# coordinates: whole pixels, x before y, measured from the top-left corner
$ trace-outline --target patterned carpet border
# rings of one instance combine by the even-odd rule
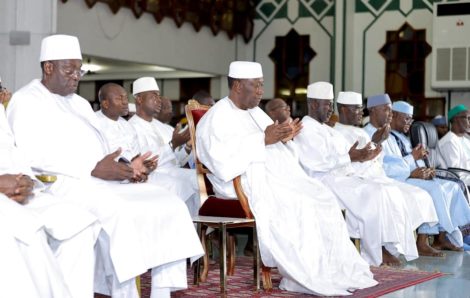
[[[445,274],[438,272],[429,272],[414,270],[409,270],[387,267],[373,268],[372,269],[375,279],[380,283],[376,286],[371,288],[356,291],[353,295],[346,297],[377,297],[411,286],[444,276]],[[252,265],[252,259],[247,257],[238,257],[234,276],[229,276],[227,284],[227,297],[254,297],[258,298],[265,297],[316,297],[311,295],[282,291],[278,287],[281,278],[276,269],[272,271],[273,290],[269,292],[261,290],[257,292],[254,289]],[[188,289],[183,291],[179,291],[172,293],[172,297],[220,297],[219,276],[219,271],[218,264],[211,265],[207,281],[198,285],[200,286],[193,285],[193,273],[192,269],[188,269]],[[147,273],[142,276],[141,281],[142,298],[150,297],[150,274]]]
[[[358,290],[351,295],[345,297],[364,298],[369,298],[378,297],[408,287],[447,275],[439,272],[430,272],[415,270],[409,270],[387,267],[373,267],[372,270],[374,277],[379,283],[376,287]],[[273,297],[316,297],[318,296],[282,291],[278,287],[281,278],[276,269],[272,270],[273,291],[255,291],[254,287],[252,265],[252,258],[240,257],[237,260],[235,275],[228,277],[227,288],[227,297],[252,297],[256,298]],[[193,272],[191,268],[188,268],[188,289],[172,293],[171,297],[221,297],[219,283],[219,270],[218,265],[211,265],[207,281],[197,286],[193,284]],[[141,276],[141,297],[146,298],[150,297],[151,283],[150,271]],[[108,298],[109,296],[95,294],[95,298]]]

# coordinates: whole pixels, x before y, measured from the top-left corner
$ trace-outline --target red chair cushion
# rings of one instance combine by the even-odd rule
[[[204,203],[199,210],[199,215],[204,216],[213,216],[228,217],[241,218],[245,218],[246,216],[240,203],[238,200],[233,200],[223,199],[215,197],[209,197]]]
[[[191,112],[193,117],[194,123],[194,125],[196,128],[199,121],[202,117],[207,111],[202,109],[200,110],[192,110]]]

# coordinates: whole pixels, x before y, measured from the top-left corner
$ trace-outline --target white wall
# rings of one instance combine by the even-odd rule
[[[188,70],[218,74],[226,74],[229,63],[235,59],[237,41],[229,40],[225,32],[221,32],[214,37],[209,27],[205,26],[197,33],[190,23],[185,23],[178,29],[172,19],[166,18],[158,25],[150,13],[144,13],[139,19],[135,18],[130,9],[121,8],[115,16],[106,4],[98,3],[90,10],[83,0],[77,1],[69,1],[64,4],[59,1],[58,8],[57,32],[79,36],[83,53],[90,55],[137,62],[148,63]],[[238,48],[244,48],[244,42],[238,42]]]
[[[34,78],[38,78],[41,74],[39,61],[40,45],[42,38],[48,35],[55,30],[55,26],[56,8],[57,0],[0,0],[0,74],[3,86],[8,88],[11,91],[15,91],[30,81]],[[22,31],[29,32],[30,36],[29,43],[21,45],[10,45],[10,34],[14,34],[15,31]]]

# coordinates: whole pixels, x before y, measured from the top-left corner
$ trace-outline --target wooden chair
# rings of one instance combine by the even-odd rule
[[[200,192],[201,206],[198,217],[193,218],[194,222],[198,224],[198,230],[202,244],[206,253],[203,258],[203,270],[199,275],[199,263],[195,268],[195,283],[206,280],[208,272],[209,259],[207,251],[206,238],[206,230],[208,227],[220,229],[220,245],[222,249],[220,261],[221,273],[221,291],[225,294],[226,284],[226,262],[225,257],[226,241],[229,248],[228,255],[229,259],[228,264],[228,275],[234,274],[235,256],[235,245],[234,236],[229,233],[226,235],[226,229],[248,227],[253,229],[254,269],[254,275],[257,291],[259,288],[260,269],[259,254],[259,249],[257,241],[256,224],[245,194],[242,189],[240,176],[233,179],[233,183],[237,196],[238,200],[229,200],[222,198],[218,198],[213,195],[209,195],[212,191],[212,186],[206,176],[210,171],[197,159],[196,134],[196,127],[199,121],[210,107],[200,104],[195,100],[189,100],[185,108],[188,124],[190,131],[192,146],[192,152],[196,167],[197,176]],[[268,290],[272,288],[270,268],[263,266],[263,272],[262,277],[264,289]]]

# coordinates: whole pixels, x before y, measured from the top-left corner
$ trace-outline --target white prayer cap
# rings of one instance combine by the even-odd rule
[[[326,99],[332,101],[334,97],[333,90],[333,86],[331,83],[319,81],[308,85],[307,92],[307,98],[318,99]]]
[[[228,77],[229,77],[237,79],[252,79],[261,78],[263,77],[262,68],[261,64],[256,62],[242,61],[235,61],[230,63]]]
[[[392,110],[398,112],[405,113],[403,114],[413,115],[413,110],[414,110],[413,106],[408,103],[404,101],[397,101],[392,104]]]
[[[131,113],[136,113],[136,104],[134,103],[128,103],[128,111]]]
[[[149,91],[159,91],[159,88],[155,79],[156,78],[150,77],[141,77],[133,82],[133,94],[134,96],[138,94],[139,93]]]
[[[82,57],[78,38],[74,36],[66,35],[53,35],[46,37],[42,40],[40,58],[40,62],[54,60],[60,60],[75,59],[82,60]]]
[[[337,103],[348,105],[362,105],[362,96],[360,93],[345,91],[347,92],[339,92],[338,98],[337,99]]]

